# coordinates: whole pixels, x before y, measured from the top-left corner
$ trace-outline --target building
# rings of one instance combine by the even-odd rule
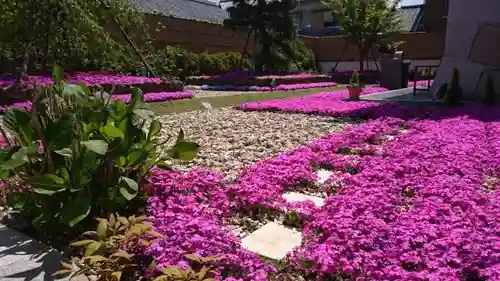
[[[335,20],[329,7],[320,0],[301,0],[294,14],[299,31],[299,35],[310,36],[331,36],[340,34],[340,29]],[[436,9],[441,10],[439,6],[432,4],[428,5],[424,4],[421,5],[404,6],[399,8],[402,24],[402,32],[414,32],[431,31],[441,27],[439,27],[440,21],[435,21],[425,22],[424,15],[427,11],[431,17],[436,13]]]
[[[479,0],[475,1],[461,0],[454,0],[449,2],[449,9],[447,15],[447,28],[444,53],[440,64],[432,91],[437,91],[441,84],[449,82],[454,68],[459,69],[460,79],[460,84],[467,99],[481,99],[485,91],[486,78],[490,75],[493,79],[498,93],[500,85],[500,1],[496,0]]]
[[[223,22],[229,15],[227,11],[214,2],[206,0],[131,0],[131,3],[137,10],[147,14],[157,15],[181,19],[198,21],[218,24],[222,24]]]

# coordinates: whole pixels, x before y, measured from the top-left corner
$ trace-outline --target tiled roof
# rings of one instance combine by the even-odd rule
[[[229,15],[227,11],[219,7],[216,3],[206,0],[130,0],[132,5],[139,11],[146,13],[167,16],[178,18],[215,23],[222,24],[223,22]]]
[[[420,31],[422,24],[424,8],[424,5],[414,5],[410,6],[404,6],[399,9],[400,14],[401,16],[402,26],[402,30],[411,32]]]

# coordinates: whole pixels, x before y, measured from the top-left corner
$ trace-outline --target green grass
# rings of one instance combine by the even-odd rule
[[[187,100],[179,100],[164,102],[150,103],[151,109],[158,115],[162,115],[172,113],[177,113],[198,110],[204,109],[202,102],[208,102],[215,108],[234,106],[246,102],[279,99],[302,96],[308,95],[321,92],[335,91],[344,89],[346,87],[340,86],[335,87],[323,88],[318,88],[301,91],[273,92],[257,93],[251,93],[227,96],[195,98]]]

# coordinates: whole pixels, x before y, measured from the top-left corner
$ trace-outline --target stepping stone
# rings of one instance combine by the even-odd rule
[[[324,203],[324,198],[322,198],[315,196],[300,193],[294,192],[288,192],[282,195],[283,198],[290,202],[301,202],[305,201],[310,200],[318,207],[322,207]]]
[[[209,110],[214,108],[213,107],[210,103],[206,102],[201,102],[202,105],[207,109]]]
[[[68,277],[56,279],[52,274],[61,269],[61,254],[57,251],[19,232],[0,223],[0,280],[5,281],[44,281],[61,280],[65,281],[70,279]],[[80,276],[73,279],[75,281],[79,281],[88,280],[84,276]]]
[[[317,183],[320,184],[324,184],[333,174],[333,172],[328,170],[322,169],[321,169],[317,171],[317,176],[318,178]]]
[[[300,232],[285,227],[276,223],[272,222],[265,225],[249,235],[242,240],[242,247],[250,251],[275,260],[279,260],[284,258],[288,252],[292,251],[296,247],[300,245],[302,240],[302,236]]]

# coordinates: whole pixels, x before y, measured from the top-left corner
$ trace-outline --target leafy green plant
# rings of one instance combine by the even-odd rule
[[[141,265],[141,257],[135,253],[143,247],[147,246],[162,235],[152,231],[152,225],[145,216],[135,217],[136,216],[124,217],[112,214],[107,218],[97,218],[98,224],[95,231],[88,231],[83,233],[84,239],[71,244],[72,247],[80,248],[81,257],[73,259],[72,264],[63,262],[63,269],[58,271],[53,275],[65,275],[70,274],[71,278],[83,275],[90,277],[94,280],[100,281],[115,280],[113,281],[128,280],[139,280]]]
[[[9,109],[4,116],[4,123],[9,134],[2,132],[11,145],[0,150],[0,179],[15,178],[23,187],[22,191],[9,194],[8,202],[11,206],[20,211],[38,228],[57,229],[59,225],[63,224],[73,227],[87,218],[107,215],[114,212],[133,213],[145,202],[146,195],[143,187],[152,168],[156,165],[172,158],[183,160],[191,160],[196,154],[199,145],[185,140],[182,129],[176,142],[165,156],[157,156],[157,148],[165,143],[158,138],[161,127],[160,122],[151,118],[155,115],[143,101],[143,93],[138,89],[132,89],[131,100],[128,105],[119,100],[112,100],[110,95],[102,91],[92,91],[84,85],[68,85],[62,80],[63,72],[57,65],[54,69],[54,85],[41,89],[34,98],[32,110]]]
[[[444,100],[445,105],[450,106],[455,106],[459,104],[461,99],[462,99],[463,93],[462,89],[459,83],[459,72],[457,68],[456,67],[453,71],[452,79],[449,85],[448,90],[445,95]]]
[[[397,34],[401,32],[401,16],[398,7],[401,0],[392,1],[384,0],[326,0],[325,2],[331,9],[334,17],[340,27],[342,36],[350,43],[358,48],[359,56],[359,70],[361,73],[364,69],[364,62],[368,59],[368,55],[373,46],[381,43],[392,42]]]
[[[289,211],[291,212],[286,212],[283,221],[283,225],[291,227],[295,227],[297,228],[302,226],[304,222],[304,221],[301,215],[296,211]]]
[[[486,83],[486,93],[483,100],[483,103],[491,105],[495,105],[497,102],[497,98],[495,92],[494,82],[492,77],[490,76],[488,76]]]
[[[177,267],[168,267],[162,270],[160,275],[153,279],[153,281],[215,281],[215,273],[213,267],[213,263],[221,259],[217,256],[207,257],[200,257],[193,254],[189,254],[184,257],[190,262],[190,266],[186,269],[181,268]]]
[[[358,72],[356,71],[354,71],[350,79],[350,81],[348,87],[356,88],[357,87],[361,87],[361,85]]]

